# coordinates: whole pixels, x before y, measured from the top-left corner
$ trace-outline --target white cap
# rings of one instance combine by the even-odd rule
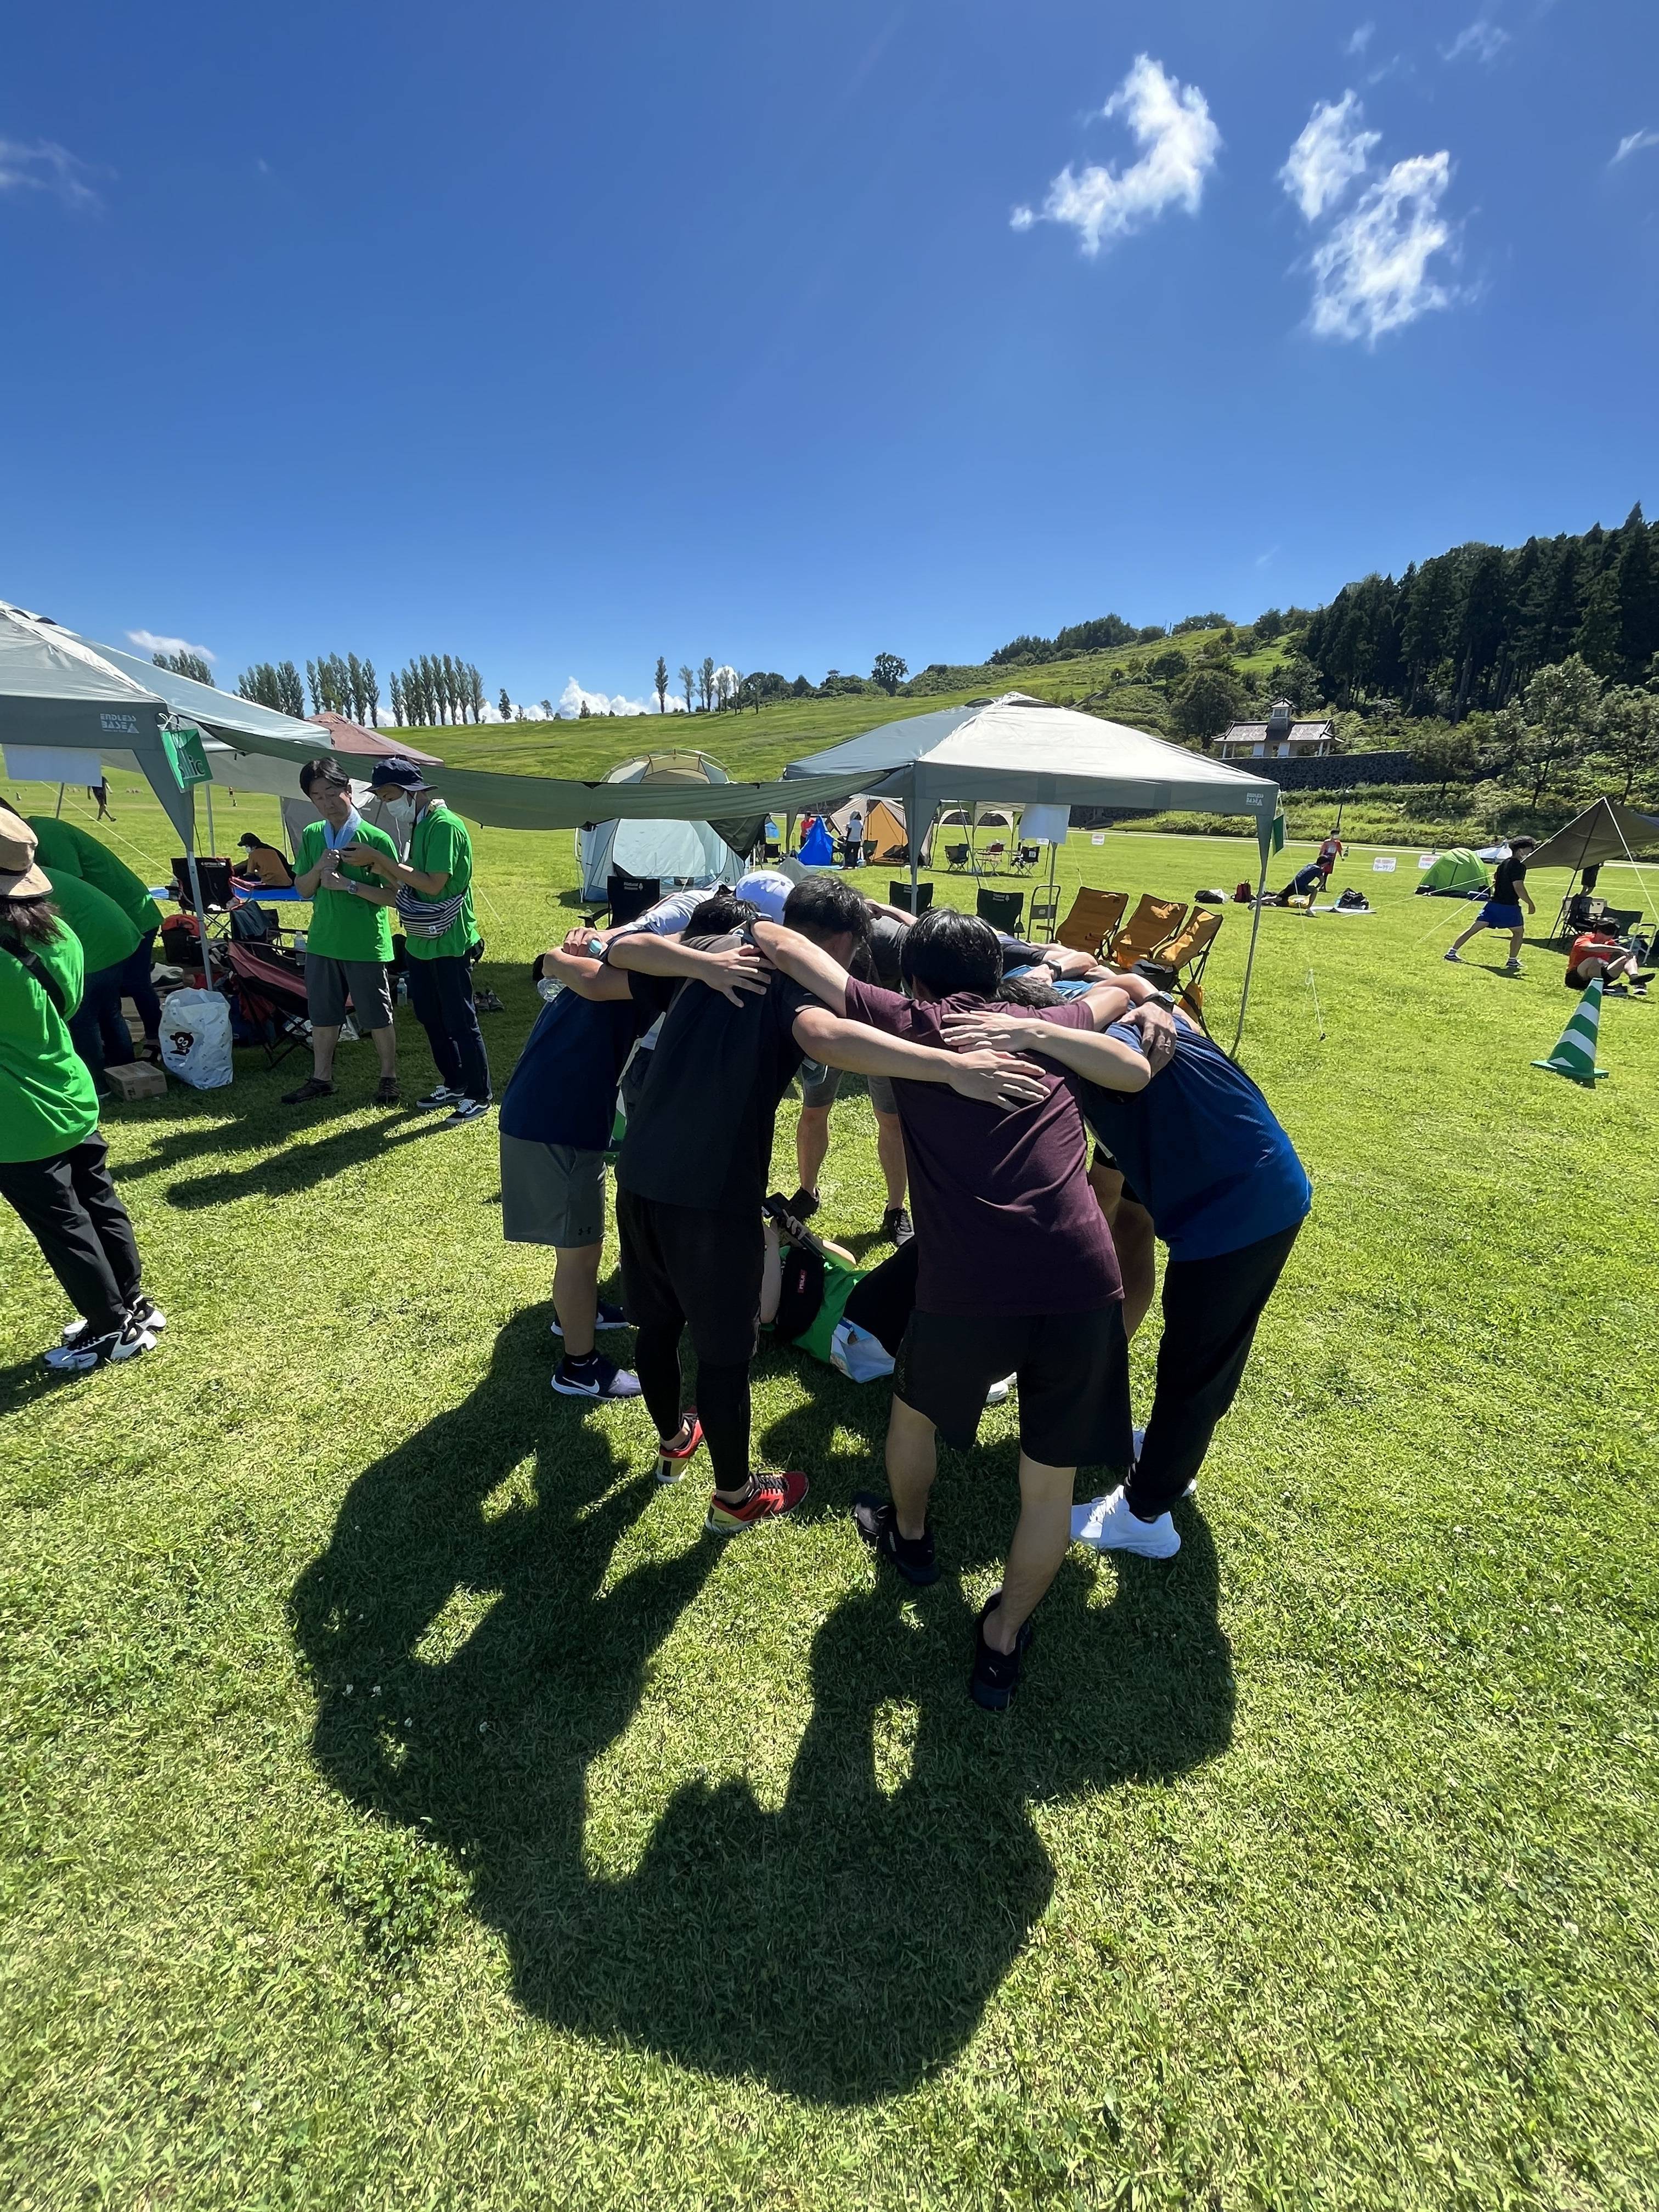
[[[793,886],[789,877],[773,868],[750,870],[742,877],[735,886],[735,897],[755,907],[763,918],[776,922],[782,921],[784,905]]]

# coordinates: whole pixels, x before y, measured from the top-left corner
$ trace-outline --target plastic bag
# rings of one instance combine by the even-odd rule
[[[848,1379],[858,1383],[879,1379],[893,1374],[896,1361],[875,1337],[844,1320],[836,1325],[832,1340],[831,1357],[833,1365]]]
[[[233,1076],[231,1019],[228,1004],[216,991],[187,988],[171,994],[163,1003],[160,1036],[162,1065],[167,1073],[194,1088],[204,1090],[229,1085]]]

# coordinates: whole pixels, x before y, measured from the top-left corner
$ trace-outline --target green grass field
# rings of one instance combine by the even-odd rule
[[[703,1485],[658,1491],[642,1407],[580,1411],[551,1394],[547,1267],[499,1236],[495,1134],[374,1111],[371,1048],[343,1047],[333,1109],[296,1118],[276,1103],[298,1073],[241,1053],[233,1089],[112,1109],[105,1124],[169,1331],[139,1365],[48,1387],[34,1364],[65,1312],[31,1244],[0,1211],[0,1486],[5,1506],[0,1819],[0,2197],[16,2209],[1002,2206],[1635,2207],[1658,2201],[1655,1304],[1659,1006],[1609,1005],[1594,1094],[1534,1071],[1569,1011],[1557,954],[1535,949],[1520,981],[1438,959],[1469,909],[1416,898],[1412,852],[1387,876],[1356,860],[1373,919],[1265,915],[1246,1057],[1310,1164],[1316,1209],[1167,1567],[1073,1554],[1046,1603],[1020,1701],[994,1721],[966,1698],[972,1623],[1013,1521],[1014,1414],[988,1415],[974,1455],[943,1455],[939,1585],[912,1595],[872,1571],[846,1511],[878,1464],[887,1394],[769,1352],[757,1369],[757,1454],[812,1477],[799,1518],[723,1547],[702,1533]],[[535,1009],[525,964],[568,921],[571,839],[483,832],[477,841],[498,1085]],[[1117,833],[1065,848],[1061,880],[1179,894],[1249,873],[1249,848]],[[883,1203],[866,1101],[837,1108],[824,1219],[859,1243]],[[172,846],[157,811],[118,784],[116,836],[153,881]],[[1210,971],[1212,1023],[1231,1036],[1248,917],[1231,913]],[[242,799],[218,840],[275,820],[275,801]],[[430,1073],[419,1030],[402,1017],[408,1088]],[[1148,1399],[1156,1317],[1136,1346],[1137,1400]],[[784,1109],[775,1179],[791,1185],[793,1106]]]

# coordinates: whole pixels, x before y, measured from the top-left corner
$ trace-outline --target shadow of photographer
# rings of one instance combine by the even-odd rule
[[[875,1571],[847,1529],[848,1592],[812,1637],[811,1715],[781,1807],[763,1808],[745,1782],[691,1780],[673,1791],[635,1868],[621,1880],[594,1875],[583,1855],[588,1771],[638,1711],[653,1662],[721,1557],[717,1538],[615,1572],[615,1553],[659,1493],[648,1469],[631,1475],[600,1431],[547,1394],[544,1312],[535,1309],[508,1324],[479,1389],[362,1474],[347,1496],[329,1546],[295,1584],[292,1619],[317,1694],[314,1753],[334,1788],[363,1811],[439,1847],[471,1877],[470,1909],[502,1936],[520,2002],[550,2022],[830,2104],[896,2094],[963,2049],[1048,1902],[1054,1875],[1030,1805],[1184,1771],[1226,1748],[1234,1697],[1209,1534],[1189,1510],[1183,1552],[1171,1570],[1125,1568],[1110,1603],[1096,1602],[1112,1570],[1069,1560],[1042,1609],[1027,1686],[1011,1717],[981,1715],[966,1697],[974,1607],[951,1570],[1000,1555],[1014,1512],[1001,1449],[962,1460],[945,1581],[919,1594]],[[869,1474],[842,1454],[823,1502]],[[769,1534],[771,1571],[788,1575],[790,1534]],[[864,1393],[867,1433],[885,1419],[886,1393]],[[433,1638],[460,1613],[446,1649]]]

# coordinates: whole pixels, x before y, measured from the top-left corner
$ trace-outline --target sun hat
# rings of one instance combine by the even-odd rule
[[[368,778],[371,789],[392,787],[411,792],[431,788],[417,768],[407,758],[396,755],[376,762]]]
[[[53,887],[44,870],[35,865],[36,835],[25,821],[9,808],[0,805],[0,897],[23,899],[50,897]]]
[[[793,886],[790,878],[776,869],[763,868],[750,871],[741,878],[735,887],[735,897],[753,906],[763,918],[776,922],[782,921],[785,903]]]

